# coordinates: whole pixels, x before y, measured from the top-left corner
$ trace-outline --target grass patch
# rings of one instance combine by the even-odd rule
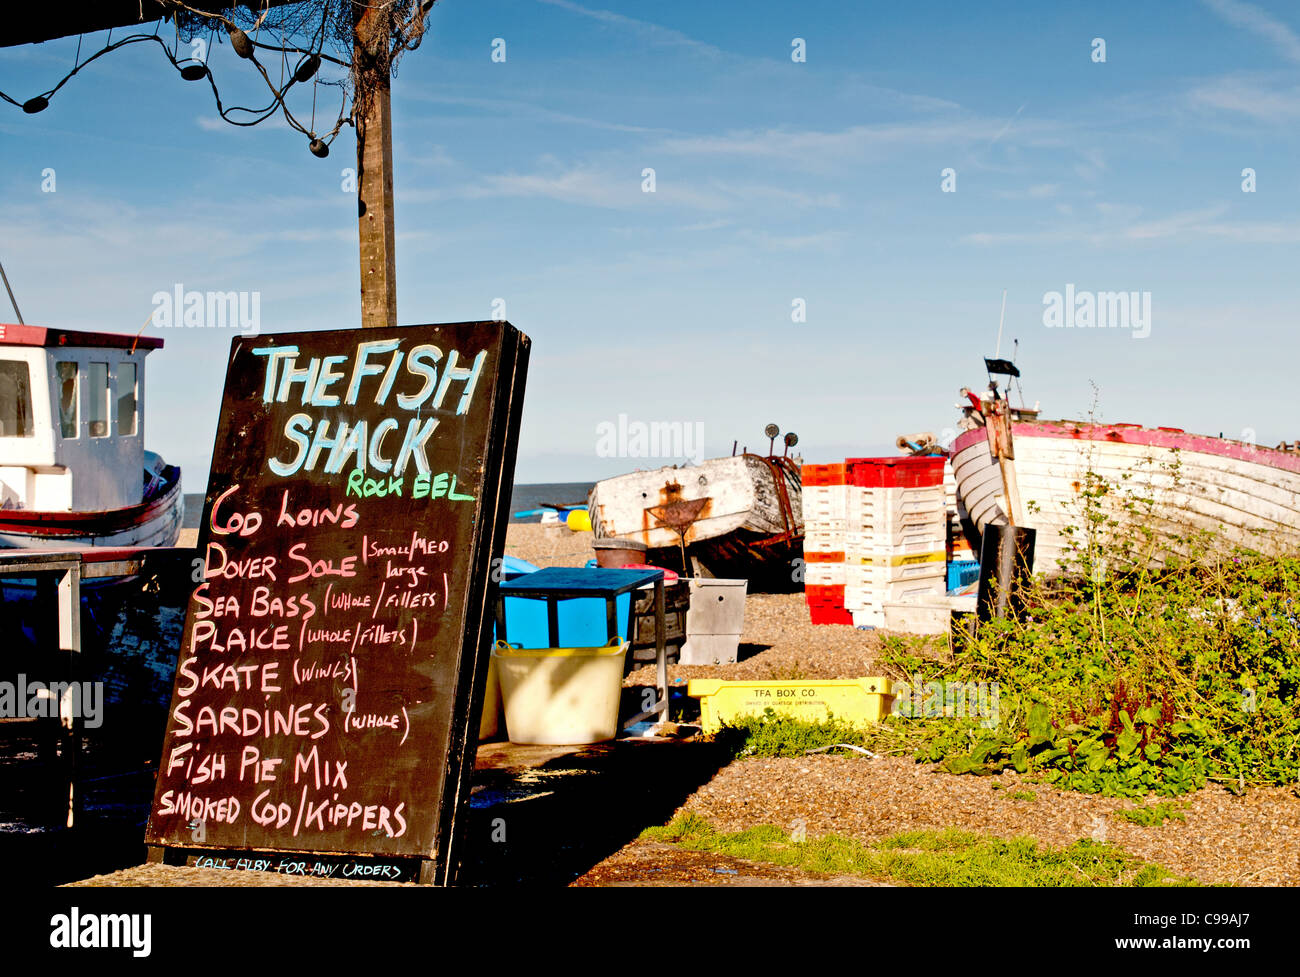
[[[1143,826],[1162,826],[1168,819],[1186,823],[1186,816],[1183,810],[1185,806],[1170,802],[1161,802],[1150,806],[1139,806],[1129,809],[1118,810],[1112,813],[1114,818]]]
[[[690,813],[677,816],[668,826],[649,828],[642,832],[642,839],[674,844],[684,848],[818,872],[860,876],[914,886],[966,887],[971,886],[1081,887],[1198,885],[1194,880],[1176,876],[1160,866],[1143,861],[1110,845],[1081,840],[1063,849],[1041,846],[1031,838],[1004,839],[953,829],[899,833],[870,844],[832,834],[797,842],[778,827],[763,824],[733,834],[716,831],[705,819]]]
[[[855,725],[829,716],[823,721],[813,721],[795,718],[768,707],[761,716],[751,715],[740,716],[730,723],[724,723],[722,728],[715,736],[715,740],[727,743],[735,757],[802,757],[810,750],[841,743],[866,747],[870,734]]]
[[[1037,799],[1036,795],[1033,791],[1025,790],[1016,790],[1009,793],[1008,797],[1017,800],[1033,801]]]

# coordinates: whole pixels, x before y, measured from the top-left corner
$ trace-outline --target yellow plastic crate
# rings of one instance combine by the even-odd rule
[[[706,679],[693,679],[688,683],[687,694],[700,699],[702,726],[705,732],[716,732],[723,724],[745,715],[762,715],[767,707],[808,721],[823,721],[830,716],[859,726],[878,721],[891,711],[893,697],[891,680],[881,677],[866,677],[855,679],[833,680],[759,680],[753,681]]]
[[[946,546],[941,543],[930,543],[931,549],[920,551],[881,553],[877,551],[847,549],[846,554],[846,563],[875,567],[907,567],[946,562]]]

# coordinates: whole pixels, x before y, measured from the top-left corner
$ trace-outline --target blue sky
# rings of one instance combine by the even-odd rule
[[[597,455],[597,424],[618,419],[702,424],[706,454],[729,454],[733,438],[754,448],[767,421],[798,432],[807,461],[891,452],[896,434],[953,427],[958,387],[983,383],[981,356],[993,354],[1002,289],[1008,290],[1004,354],[1018,338],[1025,397],[1052,417],[1084,417],[1096,388],[1101,417],[1276,441],[1298,437],[1295,361],[1300,257],[1300,9],[1283,2],[1043,3],[615,3],[608,0],[439,0],[425,44],[400,65],[393,98],[400,322],[490,318],[495,298],[534,342],[518,468],[520,481],[585,480],[659,462]],[[150,317],[154,292],[186,289],[260,292],[262,332],[351,326],[359,320],[355,198],[341,188],[355,148],[346,128],[325,161],[308,154],[303,136],[282,125],[237,130],[218,120],[207,88],[182,81],[157,50],[141,45],[114,53],[81,73],[37,116],[0,104],[0,254],[29,323],[137,332]],[[168,344],[149,359],[148,442],[186,470],[188,491],[204,487],[230,333],[152,327]],[[1151,335],[1138,341],[1128,330],[1047,329],[1043,296],[1070,283],[1080,290],[1151,292]],[[21,100],[52,85],[73,62],[76,39],[0,51],[0,89]],[[224,97],[261,97],[248,68],[224,44],[209,58]],[[56,193],[41,192],[43,169],[56,170]],[[792,38],[805,39],[806,62],[791,61]],[[941,191],[945,167],[956,171],[956,192]],[[493,38],[506,41],[506,61],[491,60]],[[644,168],[655,169],[656,192],[642,192]],[[1242,192],[1244,168],[1256,171],[1256,192]],[[806,322],[792,322],[793,300],[805,300]],[[1093,38],[1104,38],[1106,61],[1093,61]]]

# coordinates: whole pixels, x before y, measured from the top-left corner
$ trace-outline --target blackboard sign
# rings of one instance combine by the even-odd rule
[[[452,850],[457,817],[467,799],[491,637],[494,561],[503,549],[530,340],[506,322],[474,322],[379,329],[308,332],[233,339],[199,539],[201,561],[188,611],[146,844],[194,859],[194,852],[294,852],[364,858],[421,860],[423,880],[444,883],[454,877]],[[234,859],[221,864],[257,864],[265,859]]]

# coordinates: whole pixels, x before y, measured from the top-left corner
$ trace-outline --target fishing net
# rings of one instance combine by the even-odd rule
[[[246,5],[217,10],[216,5],[205,5],[203,10],[176,0],[163,0],[164,5],[174,9],[174,21],[182,41],[187,43],[197,36],[214,41],[231,34],[231,27],[238,28],[257,45],[265,45],[297,53],[315,53],[347,69],[334,83],[343,87],[351,103],[353,120],[366,114],[374,93],[395,74],[402,55],[419,47],[434,0],[373,0],[369,4],[353,0],[296,0],[271,6],[254,0]],[[357,45],[358,35],[370,40],[367,45]]]

